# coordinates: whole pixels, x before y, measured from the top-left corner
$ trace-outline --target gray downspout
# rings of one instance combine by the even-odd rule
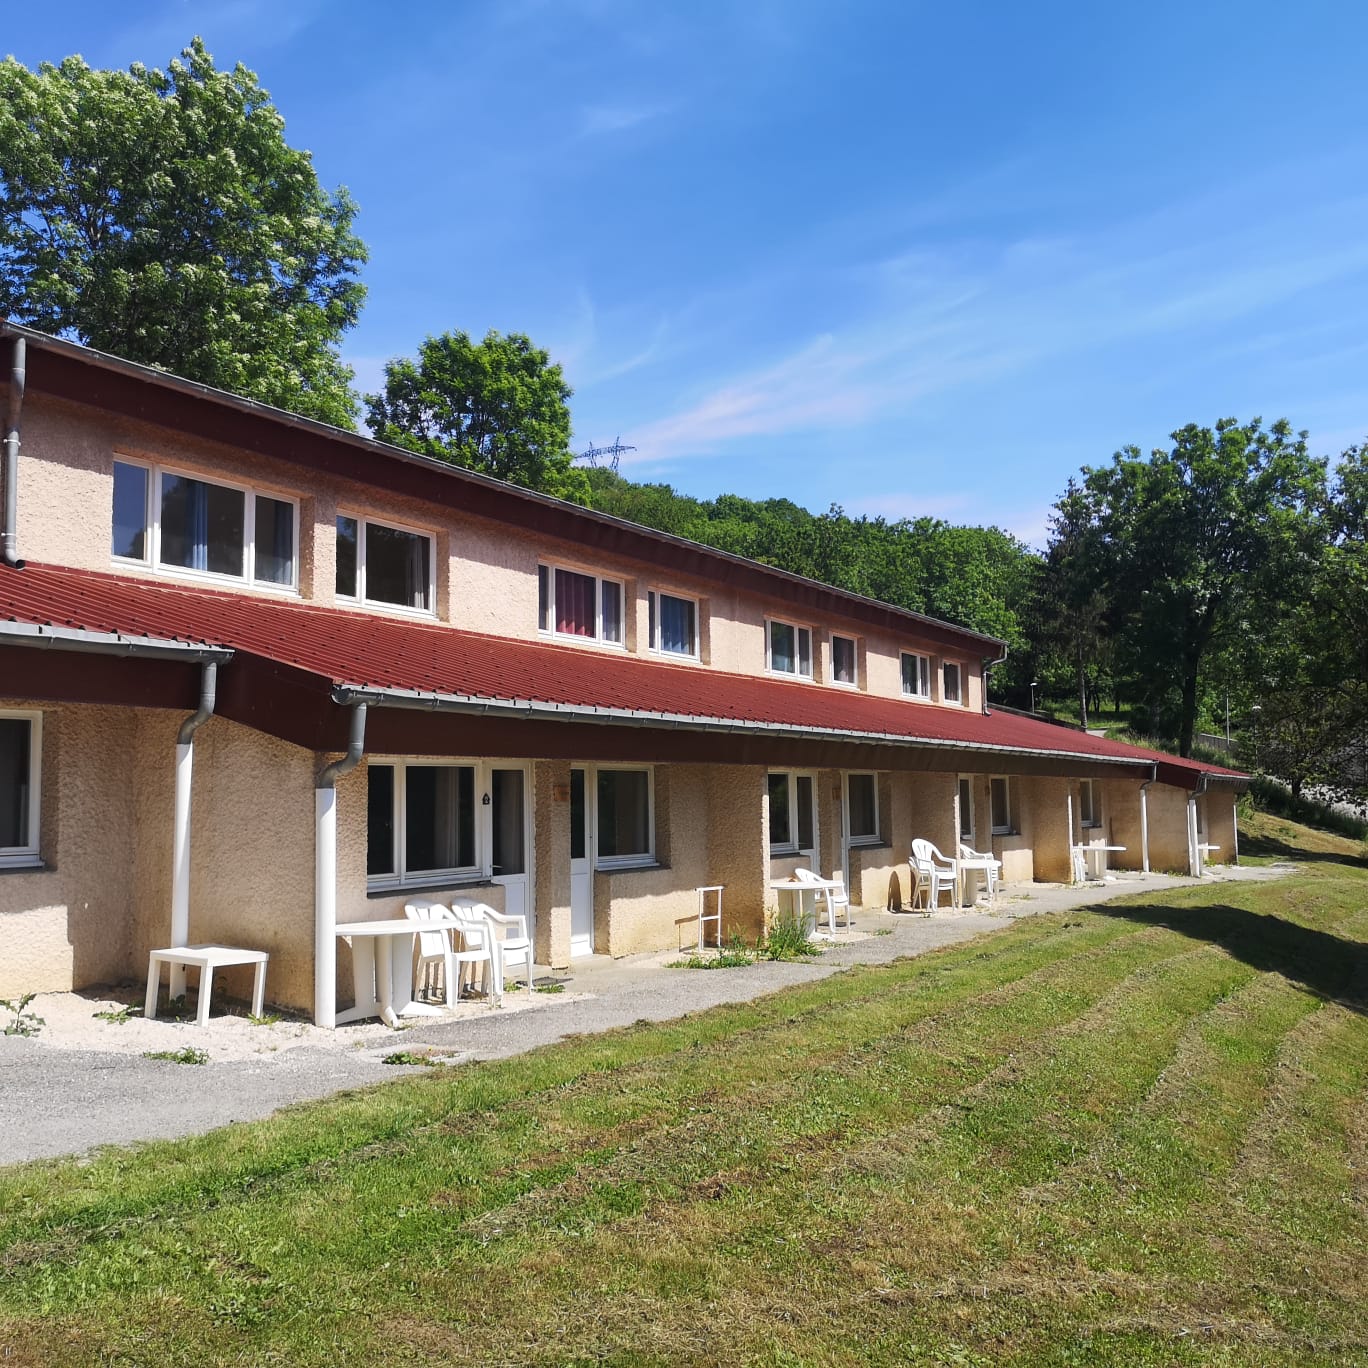
[[[999,658],[982,658],[982,686],[983,690],[982,709],[982,714],[986,716],[991,715],[988,696],[989,685],[992,670],[1004,663],[1008,657],[1008,651],[1004,644],[1003,653]]]
[[[19,568],[22,564],[18,551],[17,504],[18,462],[20,443],[20,420],[26,380],[26,338],[16,336],[13,340],[12,360],[5,419],[2,529],[0,533],[0,560]]]
[[[315,787],[315,954],[314,1023],[329,1028],[336,1026],[336,941],[337,841],[336,780],[358,766],[364,752],[367,703],[353,704],[348,747],[344,756],[326,766],[319,774]]]
[[[178,732],[175,757],[172,888],[171,904],[170,947],[182,947],[189,943],[190,864],[191,850],[191,812],[193,769],[193,739],[196,732],[213,714],[216,703],[217,661],[207,661],[202,666],[200,702],[196,711],[184,720]],[[170,969],[169,991],[172,999],[185,992],[185,966],[173,964]]]

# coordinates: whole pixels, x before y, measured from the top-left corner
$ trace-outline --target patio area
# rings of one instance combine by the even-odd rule
[[[515,1055],[575,1034],[590,1034],[647,1021],[661,1021],[756,997],[860,965],[881,964],[973,938],[1024,917],[1091,905],[1131,893],[1197,884],[1195,879],[1121,873],[1104,884],[1003,886],[993,910],[946,910],[930,916],[857,910],[852,933],[826,945],[819,957],[801,962],[761,961],[746,967],[708,972],[670,968],[680,952],[577,960],[569,973],[537,968],[537,986],[560,991],[509,992],[497,1011],[476,1000],[394,1031],[375,1019],[328,1030],[294,1018],[213,1015],[204,1028],[189,1018],[146,1021],[124,1009],[141,1003],[143,986],[39,995],[27,1009],[45,1022],[36,1035],[0,1037],[0,1069],[13,1116],[24,1119],[0,1135],[0,1164],[87,1151],[93,1147],[201,1133],[232,1122],[263,1118],[280,1107],[393,1078],[422,1065],[386,1063],[396,1053],[454,1065]],[[1281,867],[1233,867],[1208,874],[1204,880],[1277,878]],[[203,1064],[147,1056],[188,1050],[205,1052]]]

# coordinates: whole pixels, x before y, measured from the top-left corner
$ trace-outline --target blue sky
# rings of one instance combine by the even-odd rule
[[[866,3],[567,0],[377,4],[335,0],[183,0],[115,6],[70,0],[7,12],[0,47],[30,65],[78,51],[93,65],[164,64],[198,31],[222,67],[240,60],[257,71],[326,185],[346,184],[362,206],[357,228],[371,250],[366,311],[344,348],[363,388],[376,388],[384,360],[445,329],[524,331],[552,352],[571,382],[577,444],[634,443],[623,471],[698,495],[787,496],[813,509],[995,523],[1037,543],[1068,476],[1132,441],[1147,450],[1185,421],[1288,416],[1327,455],[1368,434],[1368,148],[1361,91],[1368,8],[1344,4]]]

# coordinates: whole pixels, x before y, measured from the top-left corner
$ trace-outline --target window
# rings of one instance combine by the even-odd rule
[[[901,660],[902,690],[904,695],[929,699],[931,695],[930,672],[930,660],[928,656],[910,653],[902,653]]]
[[[880,840],[877,785],[877,776],[872,773],[849,773],[846,778],[847,800],[847,835],[851,844],[877,844]]]
[[[623,644],[623,586],[621,582],[554,566],[539,565],[539,626],[542,631],[559,635],[599,640],[616,645]]]
[[[41,713],[0,713],[0,868],[30,866],[39,864]]]
[[[1081,780],[1080,785],[1080,797],[1079,801],[1080,823],[1082,827],[1093,828],[1101,826],[1100,806],[1094,780]]]
[[[958,782],[959,840],[973,847],[975,833],[973,793],[973,784],[971,778],[961,777]]]
[[[598,768],[596,781],[597,868],[612,868],[654,862],[654,825],[652,772],[648,769],[622,769]]]
[[[336,519],[336,594],[339,599],[433,612],[432,557],[432,536],[344,514]]]
[[[812,678],[811,629],[776,620],[768,620],[767,625],[767,668],[774,672]]]
[[[997,835],[1010,834],[1014,832],[1014,796],[1010,779],[1006,777],[993,777],[990,781],[990,795],[992,834]]]
[[[857,645],[855,639],[833,634],[832,639],[832,678],[834,683],[852,687],[857,687]]]
[[[961,672],[959,664],[946,661],[943,665],[943,701],[957,704],[961,702]]]
[[[158,468],[117,459],[114,463],[111,553],[116,560],[133,561],[160,569],[250,581],[264,586],[295,587],[298,508],[295,502]]]
[[[791,854],[815,850],[814,819],[814,780],[810,774],[772,773],[768,775],[769,809],[769,838],[771,854]]]
[[[484,871],[477,836],[476,807],[476,767],[471,764],[435,764],[417,761],[371,763],[368,768],[368,838],[367,871],[370,880],[400,884],[428,882],[480,875]]]
[[[657,652],[697,658],[698,654],[698,607],[695,600],[657,591],[649,591],[648,597],[649,631],[650,649]]]

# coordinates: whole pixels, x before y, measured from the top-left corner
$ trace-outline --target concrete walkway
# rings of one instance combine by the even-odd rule
[[[228,1027],[258,1032],[249,1056],[215,1058],[214,1039],[188,1022],[166,1024],[176,1045],[207,1048],[210,1061],[198,1066],[146,1058],[128,1027],[112,1026],[101,1035],[101,1049],[57,1048],[43,1037],[0,1037],[0,1098],[10,1122],[0,1133],[0,1164],[86,1152],[94,1147],[202,1133],[232,1122],[264,1118],[283,1106],[396,1077],[408,1069],[383,1062],[391,1052],[429,1050],[452,1063],[508,1057],[575,1034],[593,1033],[644,1021],[661,1021],[820,979],[854,965],[883,963],[965,941],[1025,916],[1091,905],[1125,894],[1193,885],[1196,879],[1123,874],[1113,882],[1079,888],[1040,886],[1004,890],[994,911],[940,912],[930,917],[876,912],[856,913],[856,937],[832,945],[815,962],[762,964],[710,973],[665,968],[677,953],[575,962],[573,971],[539,976],[563,982],[565,992],[522,998],[517,1011],[466,1010],[459,1019],[421,1019],[412,1028],[393,1033],[371,1024],[325,1032],[291,1023],[263,1027],[228,1018]],[[1273,877],[1282,870],[1244,867],[1221,870],[1201,881]],[[51,995],[77,1001],[84,1017],[90,1016],[91,995]],[[141,992],[131,988],[123,1000],[141,1001]],[[139,1028],[161,1030],[161,1023],[138,1023]],[[33,1005],[42,1016],[43,999]]]

